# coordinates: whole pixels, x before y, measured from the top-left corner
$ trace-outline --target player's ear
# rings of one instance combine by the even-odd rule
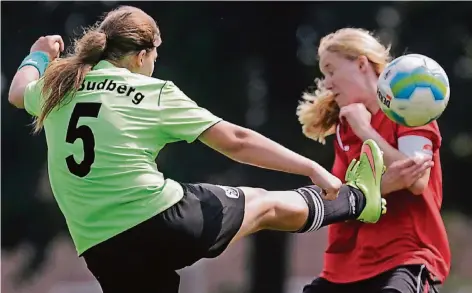
[[[144,59],[146,54],[146,50],[142,50],[137,54],[137,58],[136,62],[138,66],[138,67],[142,67],[144,63]]]
[[[367,57],[363,55],[360,55],[357,60],[358,65],[361,72],[365,73],[367,70],[369,66],[369,61]]]

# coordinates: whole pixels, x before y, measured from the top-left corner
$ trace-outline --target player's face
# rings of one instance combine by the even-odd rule
[[[340,54],[326,51],[320,55],[320,69],[324,76],[324,84],[327,89],[333,92],[337,104],[341,107],[357,102],[361,102],[365,92],[364,88],[365,78],[365,71],[363,68],[364,64],[362,64],[364,60],[351,60]]]

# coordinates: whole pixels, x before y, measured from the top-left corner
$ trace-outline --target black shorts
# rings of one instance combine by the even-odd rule
[[[328,293],[332,292],[339,293],[422,293],[433,293],[438,292],[437,284],[431,280],[429,272],[424,265],[407,265],[405,266],[400,266],[369,279],[351,283],[342,284],[329,282],[328,280],[321,278],[317,278],[310,284],[305,286],[302,293]]]
[[[245,198],[244,194],[240,189],[232,187],[221,187],[209,184],[182,184],[184,191],[184,196],[178,203],[163,212],[144,222],[122,233],[87,250],[83,255],[89,269],[99,282],[104,293],[125,292],[161,292],[178,293],[180,278],[175,271],[190,265],[203,258],[212,258],[218,256],[224,251],[241,227],[244,216]]]

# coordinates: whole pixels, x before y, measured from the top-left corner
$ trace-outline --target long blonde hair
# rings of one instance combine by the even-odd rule
[[[362,55],[366,56],[379,76],[387,64],[391,59],[390,52],[390,46],[386,47],[370,32],[364,29],[352,28],[343,28],[322,38],[318,50],[318,58],[323,52],[327,51],[340,54],[349,59],[354,60]],[[334,96],[331,91],[325,88],[322,79],[315,79],[316,89],[312,92],[303,92],[302,99],[297,108],[297,113],[304,135],[325,145],[325,138],[335,132],[335,128],[339,118],[339,107],[335,101]]]

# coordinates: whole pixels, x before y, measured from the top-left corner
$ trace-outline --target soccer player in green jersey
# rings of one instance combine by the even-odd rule
[[[317,230],[321,227],[336,222],[355,219],[375,224],[385,210],[385,203],[380,195],[380,181],[384,166],[381,152],[373,141],[365,142],[358,162],[351,163],[345,184],[316,163],[289,150],[256,132],[227,122],[200,107],[171,82],[150,77],[157,57],[157,48],[161,43],[160,32],[154,20],[140,9],[124,6],[109,12],[101,22],[86,31],[74,44],[73,53],[64,58],[57,58],[65,46],[60,36],[46,36],[37,40],[19,67],[10,87],[9,102],[19,108],[23,108],[35,118],[35,132],[45,129],[48,151],[49,178],[54,195],[63,214],[79,256],[83,256],[90,270],[98,280],[104,292],[178,292],[179,277],[175,271],[192,264],[202,258],[217,257],[231,243],[245,236],[263,229],[303,233]],[[186,184],[163,178],[156,165],[155,158],[166,144],[184,140],[190,143],[197,140],[236,161],[261,167],[310,177],[315,185],[287,191],[268,191],[256,188],[219,186],[208,184]]]

